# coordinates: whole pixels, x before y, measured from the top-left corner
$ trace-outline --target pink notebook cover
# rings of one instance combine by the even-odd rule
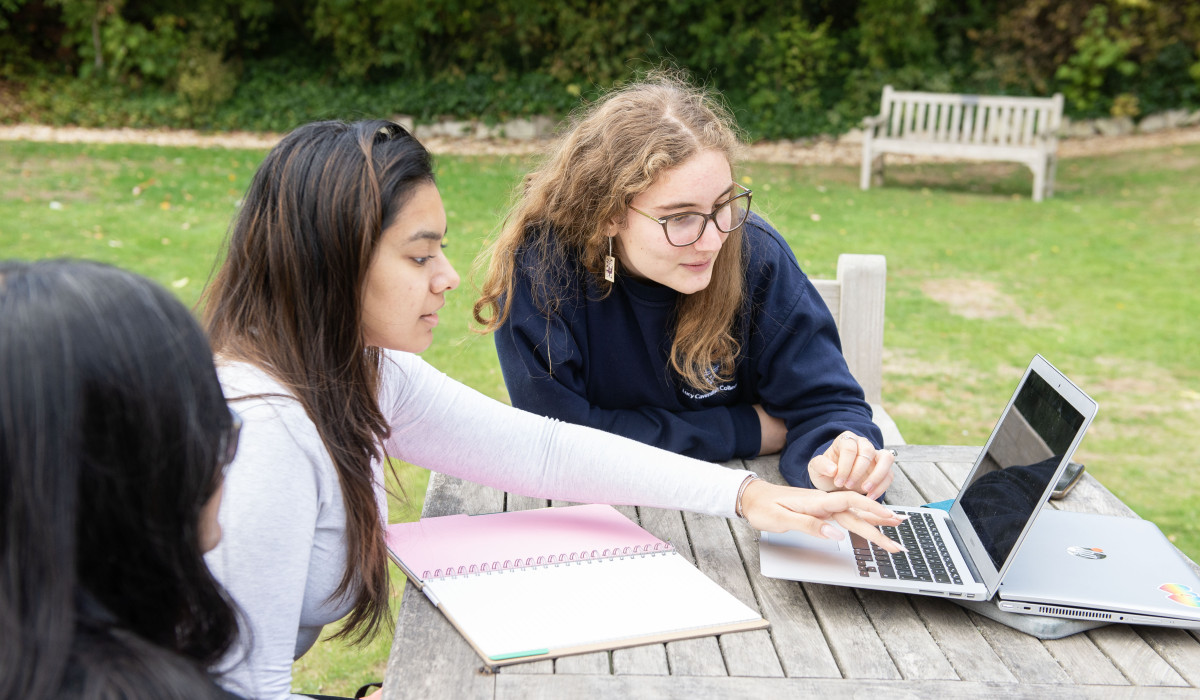
[[[386,543],[393,556],[409,574],[421,581],[446,576],[657,551],[670,551],[672,546],[650,534],[609,505],[582,505],[478,515],[456,515],[422,519],[417,522],[393,524],[386,527]]]

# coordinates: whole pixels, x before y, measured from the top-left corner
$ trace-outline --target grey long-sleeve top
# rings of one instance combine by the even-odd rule
[[[210,567],[244,613],[241,641],[226,659],[222,683],[233,692],[252,698],[289,698],[292,664],[314,644],[324,626],[347,615],[352,601],[330,599],[346,567],[345,512],[337,473],[312,421],[298,403],[264,371],[243,363],[220,364],[219,375],[227,398],[244,420],[238,454],[227,473],[219,519],[223,532],[221,543],[206,556]],[[384,352],[378,405],[392,428],[384,450],[390,456],[452,476],[535,497],[597,503],[646,505],[733,517],[737,491],[748,473],[690,459],[596,430],[541,417],[501,404],[451,379],[411,353]],[[375,496],[381,520],[387,522],[383,464],[377,462]],[[280,396],[246,399],[237,397],[263,394]]]

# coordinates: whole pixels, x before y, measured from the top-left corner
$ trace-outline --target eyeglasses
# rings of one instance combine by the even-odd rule
[[[240,433],[242,428],[243,422],[239,414],[231,408],[228,408],[231,419],[231,424],[228,432],[221,436],[221,442],[218,453],[220,456],[219,468],[223,471],[231,464],[236,455],[238,448]]]
[[[726,233],[732,232],[744,223],[748,215],[753,191],[738,184],[733,184],[742,191],[730,198],[716,205],[709,215],[698,212],[684,212],[660,218],[651,215],[632,206],[628,208],[662,225],[669,244],[676,247],[687,247],[701,238],[709,220],[713,221],[719,231]]]

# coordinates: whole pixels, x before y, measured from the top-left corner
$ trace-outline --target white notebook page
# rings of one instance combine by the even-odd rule
[[[427,590],[485,655],[492,658],[541,650],[551,650],[738,622],[761,620],[761,616],[724,590],[676,552],[579,562],[426,581]]]

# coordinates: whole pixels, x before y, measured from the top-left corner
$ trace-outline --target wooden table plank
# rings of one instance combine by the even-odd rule
[[[790,581],[757,575],[751,577],[750,582],[762,613],[772,624],[770,631],[776,654],[785,675],[793,677],[819,677],[840,678],[841,674],[800,584]],[[758,532],[745,522],[733,523],[733,533],[747,565],[754,572],[758,571]]]
[[[1149,686],[1189,686],[1188,682],[1178,673],[1129,625],[1117,624],[1095,629],[1086,633],[1113,663],[1136,685]]]
[[[935,462],[913,461],[905,460],[902,465],[904,472],[912,481],[920,495],[920,500],[910,505],[920,505],[924,503],[942,501],[956,496],[959,489],[958,485],[951,481]]]
[[[670,675],[665,645],[659,644],[613,650],[612,655],[613,674],[626,675]]]
[[[504,511],[505,492],[434,472],[430,474],[426,498],[421,517],[435,517],[465,513],[491,513]]]
[[[1043,641],[1044,646],[1058,662],[1075,683],[1080,684],[1123,686],[1131,683],[1114,664],[1112,660],[1101,651],[1087,634],[1078,633],[1060,639]]]
[[[438,610],[412,585],[406,588],[397,623],[397,634],[391,650],[385,675],[384,694],[388,699],[415,696],[431,698],[491,698],[494,693],[494,675],[481,672],[482,662],[476,653]],[[504,509],[504,492],[439,474],[433,473],[430,477],[423,517],[434,517],[459,513],[498,512]]]
[[[957,679],[958,675],[910,603],[910,598],[919,597],[882,591],[858,590],[858,596],[872,624],[902,677],[906,679]]]
[[[953,485],[954,493],[946,498],[956,497],[958,493],[974,465],[972,462],[945,461],[936,461],[934,463],[938,469],[950,482]]]
[[[683,517],[696,558],[697,567],[724,589],[753,610],[760,610],[739,552],[732,535],[728,521],[724,518],[684,512]],[[769,634],[765,629],[722,635],[718,640],[723,662],[723,670],[730,675],[768,677],[780,677],[784,675]]]
[[[914,507],[919,506],[926,502],[919,491],[905,471],[903,465],[898,465],[893,471],[893,481],[885,494],[884,503],[889,504]]]
[[[496,679],[496,700],[560,700],[564,698],[606,698],[664,700],[742,700],[746,698],[815,697],[827,700],[874,698],[949,698],[968,700],[1022,699],[1091,700],[1195,700],[1197,693],[1193,689],[1155,688],[1150,695],[1145,688],[1038,684],[1020,685],[945,680],[897,681],[864,679],[851,682],[835,679],[720,677],[722,678],[613,676],[595,678],[582,676],[557,675],[553,676],[501,676]]]
[[[1015,677],[1022,683],[1070,684],[1072,680],[1040,641],[1034,637],[1001,624],[983,616],[967,611],[968,616],[979,629],[994,651],[1010,669]]]
[[[757,608],[725,519],[688,513],[684,513],[681,517],[693,555],[692,562],[702,571],[753,609]],[[730,672],[727,663],[731,657],[735,663],[746,664],[750,655],[756,650],[774,660],[774,650],[763,640],[746,640],[755,633],[736,633],[723,636],[720,640],[710,637],[672,642],[667,645],[669,663],[674,675],[720,676]],[[728,659],[724,652],[724,648],[731,652]]]
[[[1091,475],[1085,472],[1080,480],[1064,499],[1051,501],[1052,505],[1064,510],[1127,517],[1137,517],[1136,513],[1117,498],[1105,487]]]
[[[638,511],[640,525],[656,537],[670,544],[693,565],[696,561],[688,534],[682,518],[682,514],[678,511],[664,509],[641,507]]]
[[[901,445],[894,448],[898,455],[898,461],[939,462],[955,462],[972,464],[978,456],[981,446],[926,445]]]
[[[903,677],[891,660],[887,650],[866,615],[853,589],[827,585],[806,583],[802,584],[844,678],[863,679],[898,679]]]
[[[506,495],[505,509],[508,511],[516,511],[538,509],[548,507],[551,503],[545,499],[529,497],[510,493]]]
[[[554,674],[609,675],[611,668],[609,652],[605,651],[585,654],[561,657],[554,660]]]
[[[689,676],[727,676],[720,647],[716,638],[712,636],[671,642],[666,645],[668,661],[672,677]]]
[[[546,675],[555,673],[554,665],[556,660],[552,659],[545,659],[539,661],[520,663],[498,669],[495,673],[502,674],[521,674],[525,675],[536,674]]]
[[[1200,687],[1200,644],[1197,640],[1194,631],[1190,634],[1187,630],[1144,626],[1135,628],[1149,646],[1192,686]]]
[[[397,625],[404,629],[420,629],[422,633],[406,635],[394,644],[385,674],[384,694],[392,698],[412,697],[435,698],[493,698],[495,676],[482,671],[482,662],[475,652],[424,595],[411,588],[406,593],[413,599],[402,605]]]
[[[926,596],[913,596],[912,604],[951,665],[962,680],[1013,683],[1018,681],[970,619],[963,608],[948,601]]]
[[[729,524],[725,518],[684,512],[683,517],[695,554],[696,566],[725,590],[752,609],[758,609],[741,556],[733,539]]]
[[[768,630],[753,630],[749,631],[721,635],[718,640],[727,673],[732,676],[755,677],[783,677],[784,673]]]

